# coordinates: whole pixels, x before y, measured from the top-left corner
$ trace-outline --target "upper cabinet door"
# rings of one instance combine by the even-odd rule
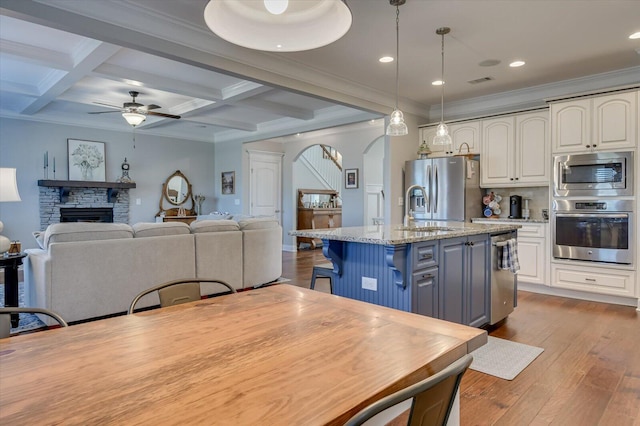
[[[555,103],[551,105],[551,109],[552,125],[551,124],[553,153],[572,152],[577,152],[590,150],[591,146],[590,123],[591,99],[583,99],[569,102]]]
[[[502,186],[515,182],[514,121],[514,117],[509,116],[492,119],[482,120],[482,152],[480,157],[481,163],[481,187],[489,187],[496,185]]]
[[[469,153],[474,154],[480,154],[480,121],[473,121],[469,122],[449,125],[449,129],[453,142],[453,153],[456,154],[460,153],[463,154]]]
[[[597,97],[593,99],[593,148],[597,150],[603,150],[627,148],[634,148],[636,145],[636,124],[638,120],[637,98],[635,92],[626,92],[607,96]]]
[[[518,182],[522,184],[534,184],[544,186],[550,184],[550,170],[551,158],[549,138],[549,112],[545,111],[516,115],[516,172],[515,176]]]

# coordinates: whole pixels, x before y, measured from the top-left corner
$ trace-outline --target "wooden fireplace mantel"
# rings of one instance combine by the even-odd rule
[[[107,188],[107,198],[109,203],[111,203],[113,197],[117,197],[120,189],[127,189],[136,188],[136,184],[133,182],[129,183],[113,182],[81,181],[57,180],[38,180],[38,186],[45,187],[58,187],[59,189],[61,203],[67,203],[69,194],[71,188]]]

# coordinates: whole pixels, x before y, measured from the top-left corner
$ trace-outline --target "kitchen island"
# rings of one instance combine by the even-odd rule
[[[479,326],[489,323],[491,304],[491,236],[501,234],[515,238],[519,224],[476,224],[460,222],[416,222],[413,226],[390,225],[290,231],[288,235],[315,238],[323,240],[323,254],[333,263],[333,294],[468,325]]]

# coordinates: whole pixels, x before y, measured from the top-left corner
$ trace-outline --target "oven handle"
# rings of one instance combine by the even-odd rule
[[[606,214],[602,213],[600,214],[596,213],[592,214],[578,213],[557,213],[556,211],[555,217],[565,217],[588,218],[629,218],[631,214],[627,213],[613,214],[608,213]]]

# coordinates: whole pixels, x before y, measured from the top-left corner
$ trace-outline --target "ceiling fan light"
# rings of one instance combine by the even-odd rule
[[[278,14],[271,13],[282,2],[246,0],[210,0],[204,10],[204,18],[207,25],[216,35],[227,41],[240,46],[257,50],[280,52],[304,51],[321,47],[334,42],[342,37],[350,28],[352,21],[351,11],[343,0],[289,0],[284,11]]]
[[[390,121],[388,127],[387,125],[386,134],[390,136],[402,136],[408,134],[408,129],[403,117],[403,113],[397,109],[392,112],[390,117]]]
[[[448,145],[452,144],[452,140],[449,134],[448,126],[442,122],[437,126],[437,127],[435,136],[432,143],[434,145]]]
[[[146,120],[146,115],[142,114],[134,112],[125,112],[121,114],[127,122],[133,127],[135,127],[139,125]]]

